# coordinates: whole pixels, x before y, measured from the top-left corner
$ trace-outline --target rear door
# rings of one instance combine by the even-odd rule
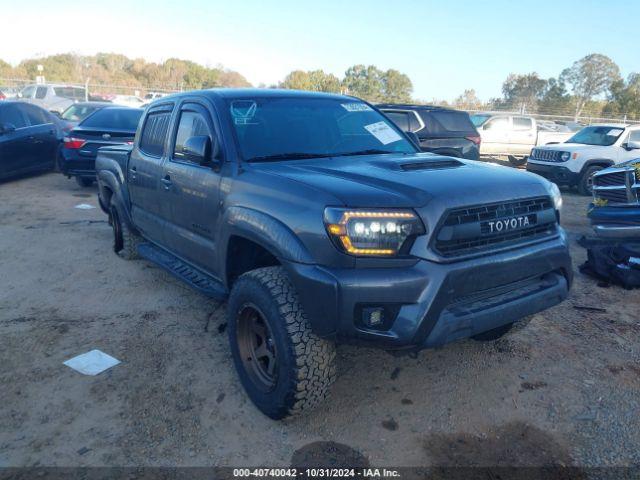
[[[531,150],[535,145],[537,136],[537,131],[532,118],[521,116],[512,116],[512,128],[510,134],[511,153],[518,155],[526,155],[530,154]]]
[[[34,160],[34,167],[40,168],[49,167],[53,168],[56,154],[59,143],[57,136],[57,128],[50,113],[34,105],[26,104],[21,106],[29,124],[30,128],[30,140],[33,144],[34,153],[36,157]]]
[[[127,179],[131,200],[131,213],[135,224],[148,239],[160,245],[165,245],[165,227],[167,223],[166,219],[169,215],[169,205],[160,181],[163,175],[163,163],[165,158],[174,103],[167,103],[152,107],[146,114],[128,165]]]
[[[161,180],[165,200],[170,206],[167,244],[172,251],[189,262],[216,275],[215,257],[217,234],[217,225],[219,213],[219,187],[221,176],[219,172],[209,164],[204,166],[189,160],[183,153],[183,145],[188,138],[195,136],[208,136],[213,144],[215,138],[219,138],[215,124],[206,107],[196,100],[188,100],[181,104],[176,124],[172,133],[171,152],[165,165],[164,174]]]

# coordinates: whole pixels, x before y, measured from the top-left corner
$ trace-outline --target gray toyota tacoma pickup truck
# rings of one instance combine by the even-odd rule
[[[402,132],[376,108],[356,98],[339,95],[278,90],[228,89],[181,93],[151,102],[140,122],[133,146],[100,148],[96,164],[100,203],[114,230],[114,250],[126,260],[144,256],[209,296],[228,300],[228,331],[232,356],[241,381],[249,397],[262,412],[277,420],[313,407],[325,397],[335,377],[335,343],[345,342],[407,352],[441,345],[467,337],[490,341],[505,334],[516,321],[564,301],[572,282],[572,268],[565,234],[559,224],[561,197],[556,186],[537,175],[498,166],[419,152],[411,136]]]

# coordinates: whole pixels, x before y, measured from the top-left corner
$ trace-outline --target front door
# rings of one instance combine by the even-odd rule
[[[177,124],[172,136],[171,153],[165,165],[164,175],[161,180],[166,199],[170,207],[168,234],[168,245],[171,251],[194,265],[207,271],[215,276],[217,274],[215,258],[219,209],[219,186],[221,178],[213,158],[205,165],[191,161],[183,152],[183,145],[188,138],[196,136],[208,136],[213,144],[218,137],[213,120],[205,107],[194,101],[188,101],[181,105]]]
[[[163,175],[163,164],[167,155],[167,139],[174,103],[168,103],[152,107],[146,115],[138,141],[132,152],[128,166],[127,179],[131,200],[131,213],[134,223],[146,238],[160,245],[165,245],[165,229],[169,212],[169,206],[160,181]]]
[[[5,127],[11,127],[1,134],[0,141],[2,145],[0,155],[0,175],[4,177],[22,172],[27,171],[37,158],[37,153],[31,140],[31,129],[28,124],[27,119],[20,108],[18,103],[11,103],[4,105],[0,105],[0,123]]]
[[[480,131],[482,140],[481,145],[481,154],[496,154],[505,153],[508,149],[509,137],[511,126],[510,117],[506,116],[500,116],[491,118],[483,124]]]
[[[517,155],[529,155],[536,142],[537,136],[537,132],[533,124],[532,118],[528,117],[514,116],[512,119],[512,125],[509,142],[511,145],[511,152]]]
[[[30,133],[29,137],[35,156],[32,166],[34,168],[53,168],[58,145],[57,130],[50,113],[34,105],[26,104],[20,106],[30,126]]]

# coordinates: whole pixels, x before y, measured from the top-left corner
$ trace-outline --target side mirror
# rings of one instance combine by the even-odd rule
[[[182,152],[186,159],[201,165],[205,165],[210,163],[212,150],[211,139],[207,136],[195,136],[187,139],[184,144]]]
[[[51,113],[57,117],[60,118],[62,118],[62,116],[61,112],[57,111],[52,111],[54,110],[50,111],[50,113]]]
[[[630,141],[622,145],[626,150],[633,150],[640,149],[640,142],[634,141]]]
[[[419,149],[421,149],[420,145],[420,141],[419,138],[415,132],[407,131],[405,133],[406,135],[413,144]]]

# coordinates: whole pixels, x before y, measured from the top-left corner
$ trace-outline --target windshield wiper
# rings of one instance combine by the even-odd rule
[[[364,155],[387,154],[406,154],[403,152],[396,152],[377,149],[369,149],[365,150],[351,152],[337,153],[331,156],[337,157],[342,156],[353,156]]]
[[[264,162],[271,161],[290,160],[301,159],[324,158],[332,156],[328,154],[318,153],[297,153],[288,153],[269,155],[253,157],[247,160],[249,162]]]

